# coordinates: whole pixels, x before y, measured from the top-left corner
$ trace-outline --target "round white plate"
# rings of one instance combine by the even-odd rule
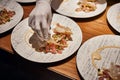
[[[16,24],[22,19],[23,15],[23,9],[21,5],[16,2],[13,2],[9,0],[0,0],[0,6],[4,7],[5,8],[12,11],[15,11],[15,15],[12,17],[10,22],[6,22],[5,24],[0,25],[0,33],[3,33],[13,28],[13,26],[14,28]],[[2,8],[1,7],[0,8],[1,10]]]
[[[117,4],[112,5],[109,9],[107,13],[107,19],[109,23],[116,31],[120,32],[120,3],[115,3]]]
[[[54,14],[53,17],[51,25],[51,31],[55,26],[54,27],[55,23],[59,23],[64,26],[68,26],[72,31],[73,35],[72,33],[72,37],[73,41],[71,41],[68,43],[68,47],[66,48],[65,49],[62,53],[63,54],[55,54],[49,53],[45,54],[44,52],[39,52],[35,51],[35,49],[31,47],[31,43],[30,45],[29,40],[33,33],[32,29],[28,26],[28,18],[23,20],[23,21],[18,24],[14,29],[12,33],[11,38],[12,45],[16,52],[21,56],[31,61],[43,63],[49,63],[59,61],[64,59],[72,55],[79,47],[82,41],[82,33],[80,27],[72,20],[71,19],[64,16],[62,16],[58,14]]]
[[[29,3],[36,2],[36,0],[16,0],[17,2],[24,3]]]
[[[97,36],[92,38],[88,40],[82,45],[78,51],[76,59],[77,65],[78,70],[82,76],[85,80],[98,80],[97,75],[97,69],[93,66],[91,58],[92,53],[96,51],[97,49],[102,47],[105,46],[115,46],[120,47],[120,36],[114,35],[99,35],[101,36]],[[98,60],[96,60],[95,64],[99,67],[98,68],[102,69],[103,68],[110,68],[110,66],[111,62],[116,63],[114,64],[120,65],[120,48],[106,48],[100,52],[101,57],[102,56],[101,60],[96,61]]]
[[[76,8],[78,8],[77,2],[78,4],[79,0],[52,0],[52,1],[51,5],[54,10],[59,13],[70,17],[81,18],[88,18],[93,17],[100,14],[101,13],[106,9],[107,5],[107,4],[106,0],[98,0],[98,2],[96,6],[97,6],[97,9],[94,11],[86,13],[82,11],[78,12],[75,11]]]

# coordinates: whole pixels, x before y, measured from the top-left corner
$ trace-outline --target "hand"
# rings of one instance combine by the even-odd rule
[[[29,20],[28,23],[29,25],[34,31],[38,36],[40,41],[43,41],[49,39],[50,35],[49,31],[50,27],[50,25],[52,18],[52,14],[50,4],[47,0],[40,0],[36,2],[36,6],[35,7],[32,11],[29,16]]]

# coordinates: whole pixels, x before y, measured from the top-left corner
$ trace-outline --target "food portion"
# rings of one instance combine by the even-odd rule
[[[48,41],[46,41],[46,46],[44,47],[40,47],[40,52],[43,52],[48,53],[49,52],[54,54],[59,53],[61,54],[64,49],[64,48],[68,47],[68,41],[72,41],[72,36],[71,38],[72,33],[71,29],[68,27],[62,26],[61,24],[57,23],[55,28],[53,29],[53,33],[54,33]]]
[[[91,58],[92,56],[92,63],[95,68],[98,69],[98,68],[95,63],[95,60],[101,60],[100,49],[96,50],[96,51],[92,53]]]
[[[95,60],[101,60],[102,58],[102,56],[100,54],[101,51],[107,48],[116,48],[120,49],[120,47],[118,46],[104,46],[97,49],[97,50],[92,53],[91,57],[93,66],[98,70],[98,80],[119,80],[120,78],[120,65],[116,65],[113,63],[111,63],[111,65],[109,69],[104,68],[100,69],[98,67],[95,63]]]
[[[96,4],[96,0],[82,0],[84,1],[79,1],[77,4],[79,7],[75,9],[76,12],[85,11],[83,12],[88,12],[95,11],[97,9]]]
[[[100,69],[98,71],[98,80],[120,80],[120,65],[116,65],[113,63],[111,63],[111,65],[109,69],[104,69],[106,68]]]
[[[0,12],[0,25],[5,24],[5,23],[10,21],[13,16],[15,15],[15,11],[8,10],[4,8],[4,10],[3,8]]]

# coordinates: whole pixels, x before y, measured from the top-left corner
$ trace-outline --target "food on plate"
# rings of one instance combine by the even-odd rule
[[[109,69],[104,68],[100,69],[96,66],[95,61],[96,60],[101,60],[102,58],[102,56],[100,54],[101,51],[107,48],[119,48],[120,50],[120,47],[118,46],[104,46],[97,49],[97,50],[93,52],[91,56],[92,60],[92,63],[94,67],[98,70],[98,80],[119,80],[120,78],[120,65],[116,65],[113,63],[111,63],[111,65]]]
[[[5,23],[10,21],[13,16],[15,15],[15,11],[8,10],[5,8],[1,10],[0,13],[0,26],[1,24],[5,24]]]
[[[120,80],[120,65],[116,65],[113,63],[111,63],[111,65],[109,69],[104,69],[106,68],[100,69],[98,71],[98,80]]]
[[[54,33],[49,40],[46,41],[46,46],[44,47],[40,47],[39,51],[40,49],[40,52],[43,52],[48,53],[49,52],[54,54],[59,53],[63,53],[61,52],[65,49],[64,48],[68,47],[68,41],[72,41],[72,36],[71,38],[72,33],[71,29],[68,27],[62,26],[61,24],[57,23],[55,28],[53,29],[53,33]]]
[[[100,53],[101,49],[100,49],[96,50],[96,51],[92,53],[91,58],[92,56],[92,63],[95,68],[98,69],[98,68],[95,63],[95,60],[101,60],[101,56]]]
[[[82,11],[87,12],[95,11],[97,9],[96,2],[95,4],[96,0],[82,0],[84,1],[80,1],[77,3],[79,7],[74,10],[77,12],[78,12]]]

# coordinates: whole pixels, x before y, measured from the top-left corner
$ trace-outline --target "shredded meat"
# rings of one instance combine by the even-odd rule
[[[4,9],[0,11],[0,26],[1,24],[5,24],[5,23],[10,21],[11,20],[11,16],[12,18],[15,14],[15,11],[10,11],[9,9],[9,11],[4,8]]]
[[[98,73],[99,79],[100,80],[120,80],[120,65],[116,65],[112,63],[111,64],[111,65],[109,69],[99,69]]]

